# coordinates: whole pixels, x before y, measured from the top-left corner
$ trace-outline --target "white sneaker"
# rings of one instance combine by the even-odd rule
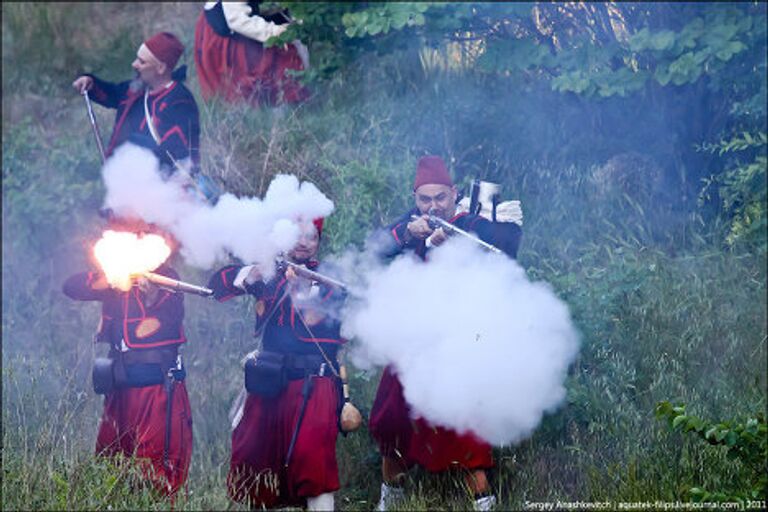
[[[374,511],[383,512],[388,510],[392,510],[392,507],[405,498],[405,494],[403,488],[388,485],[382,482],[381,487],[380,499]]]
[[[496,498],[493,494],[474,499],[473,510],[483,512],[487,512],[493,509],[497,502]]]
[[[307,498],[307,511],[334,511],[334,494],[329,492],[330,493],[324,493],[314,497]]]

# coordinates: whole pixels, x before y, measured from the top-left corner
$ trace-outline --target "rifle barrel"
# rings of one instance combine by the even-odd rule
[[[486,242],[462,229],[448,222],[441,218],[434,215],[429,215],[428,223],[431,225],[437,225],[443,228],[447,234],[456,233],[465,237],[491,251],[498,254],[503,254],[503,251],[490,243]],[[411,215],[412,220],[417,220],[422,218],[416,215]]]
[[[160,286],[176,291],[195,294],[202,296],[209,296],[213,295],[213,290],[205,287],[199,286],[158,274],[150,272],[144,272],[143,275],[146,279]]]
[[[320,273],[314,271],[290,261],[284,259],[278,262],[278,264],[284,264],[291,268],[299,275],[308,279],[314,280],[340,289],[346,291],[348,287],[342,282]]]

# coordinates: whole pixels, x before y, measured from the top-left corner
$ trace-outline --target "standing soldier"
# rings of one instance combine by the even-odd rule
[[[103,273],[95,270],[72,275],[63,284],[63,292],[74,300],[102,302],[102,314],[96,340],[109,346],[109,360],[97,359],[94,370],[94,389],[105,396],[104,407],[96,443],[96,455],[136,457],[144,474],[160,492],[173,497],[186,480],[192,452],[192,420],[187,392],[184,382],[185,372],[178,354],[178,347],[187,341],[182,326],[184,311],[182,294],[159,288],[143,278],[134,279],[129,290],[124,291],[111,287]],[[177,280],[177,272],[165,263],[153,272]]]
[[[199,166],[199,114],[196,102],[191,93],[180,81],[184,79],[185,67],[179,68],[179,73],[174,74],[174,70],[184,50],[184,46],[175,35],[167,32],[160,32],[147,39],[139,48],[132,66],[136,75],[133,80],[116,83],[107,82],[87,73],[79,77],[71,84],[80,94],[89,93],[94,101],[106,107],[116,109],[116,122],[105,154],[108,158],[118,146],[128,140],[152,149],[160,160],[162,167],[169,175],[181,169],[188,174],[195,174]]]
[[[342,343],[338,315],[334,315],[344,297],[343,290],[297,276],[291,265],[266,281],[257,266],[228,265],[214,274],[208,284],[220,302],[239,295],[249,294],[256,297],[256,335],[263,333],[261,350],[256,357],[247,359],[245,370],[247,398],[237,411],[233,424],[231,463],[228,478],[228,493],[237,502],[247,501],[251,507],[306,506],[310,510],[333,510],[334,492],[340,488],[336,455],[336,443],[342,399],[337,352]],[[322,218],[312,222],[302,222],[300,239],[287,256],[291,264],[311,269],[318,267],[316,258],[322,227]]]
[[[404,398],[402,385],[394,368],[388,366],[383,373],[370,415],[369,428],[382,453],[382,476],[381,495],[377,510],[389,510],[404,497],[402,482],[405,472],[415,463],[432,472],[440,472],[455,468],[466,470],[465,481],[475,498],[474,508],[478,510],[488,510],[497,502],[487,481],[486,470],[494,467],[491,446],[471,433],[460,434],[448,428],[431,424],[424,418],[411,418],[409,405]],[[421,259],[427,259],[431,248],[441,245],[449,235],[440,227],[435,228],[428,220],[431,214],[465,231],[475,231],[481,240],[496,246],[512,257],[516,257],[521,231],[516,223],[497,223],[467,212],[457,213],[457,190],[442,159],[437,156],[425,156],[419,160],[413,189],[416,206],[393,224],[383,233],[384,255],[391,257],[406,251],[414,251]]]

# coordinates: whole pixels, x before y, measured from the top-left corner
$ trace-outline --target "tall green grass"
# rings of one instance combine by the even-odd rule
[[[500,164],[493,170],[463,167],[459,157],[456,176],[463,184],[473,174],[501,181],[507,198],[521,198],[526,217],[519,260],[533,279],[547,280],[569,305],[582,337],[582,348],[568,375],[566,404],[544,420],[533,436],[516,447],[498,447],[491,482],[503,509],[522,507],[526,501],[685,501],[692,485],[714,488],[737,485],[742,468],[722,451],[672,431],[653,417],[657,401],[686,402],[689,412],[711,420],[743,417],[766,407],[766,254],[722,247],[722,229],[650,192],[595,188],[592,167],[544,160]],[[80,98],[68,89],[70,67],[50,71],[46,101],[34,101],[31,70],[17,68],[18,85],[3,78],[4,105],[12,97],[21,105],[3,113],[3,467],[3,509],[169,509],[171,504],[134,482],[130,466],[92,458],[101,401],[89,388],[90,362],[96,350],[90,341],[99,315],[97,304],[68,302],[59,289],[66,276],[87,266],[87,249],[102,227],[95,213],[103,198],[97,156]],[[201,104],[203,169],[232,192],[260,195],[276,173],[292,173],[316,183],[337,205],[325,231],[323,252],[328,255],[362,243],[367,234],[408,207],[412,173],[420,153],[450,146],[456,156],[473,149],[460,145],[470,137],[450,114],[465,89],[445,78],[433,88],[415,86],[396,91],[388,86],[390,67],[381,67],[360,78],[349,74],[317,88],[308,104],[276,110],[249,110],[216,102]],[[185,327],[190,343],[184,348],[195,441],[189,480],[174,509],[243,509],[228,500],[225,489],[230,430],[226,412],[243,383],[239,358],[253,347],[252,304],[245,300],[219,304],[188,295]],[[338,454],[342,483],[336,502],[342,510],[372,509],[378,499],[381,458],[365,429],[338,439]],[[4,6],[4,67],[7,37],[13,41],[13,63],[42,50],[29,35],[55,24],[65,40],[76,28],[55,5]],[[460,474],[429,475],[417,469],[409,473],[407,509],[466,509],[471,503]],[[117,15],[126,27],[143,19],[142,32],[166,27],[171,12],[174,24],[190,31],[198,10],[177,2],[150,7],[68,6],[81,15]],[[87,64],[121,78],[122,59],[127,69],[133,38],[118,31],[87,48],[88,37],[70,49]],[[369,413],[379,374],[352,369],[352,395],[364,414]],[[211,271],[179,266],[185,281],[204,283]],[[431,133],[424,132],[424,107],[442,123]],[[110,112],[96,110],[106,136],[113,120]],[[98,59],[109,45],[126,46],[100,65]],[[504,134],[488,134],[488,144],[500,144]],[[189,86],[200,97],[192,73]]]

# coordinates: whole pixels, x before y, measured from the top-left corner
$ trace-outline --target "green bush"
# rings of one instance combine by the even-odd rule
[[[750,502],[765,501],[768,496],[768,427],[764,414],[760,413],[743,421],[708,422],[698,417],[687,414],[684,405],[674,406],[665,400],[657,405],[656,414],[659,419],[666,419],[671,428],[683,432],[693,432],[711,445],[725,447],[728,459],[738,459],[744,467],[734,488],[719,490],[706,490],[699,487],[693,487],[688,491],[695,501],[739,502],[743,506]]]
[[[667,111],[690,126],[686,112],[703,101],[699,83],[648,91],[635,102],[564,95],[523,74],[491,76],[468,65],[446,73],[422,64],[414,48],[384,56],[367,51],[365,38],[354,38],[359,61],[334,60],[336,69],[327,81],[313,83],[313,99],[301,105],[272,110],[201,101],[203,169],[230,192],[261,196],[275,173],[291,173],[314,182],[337,205],[324,233],[324,255],[337,254],[411,206],[410,190],[417,157],[429,152],[444,155],[460,185],[474,176],[502,183],[504,199],[521,199],[526,216],[519,260],[532,279],[547,280],[570,308],[582,336],[582,349],[567,378],[567,403],[545,419],[532,437],[516,447],[497,447],[492,483],[503,508],[521,508],[526,500],[687,500],[692,482],[704,489],[730,489],[743,478],[744,465],[721,451],[670,431],[653,419],[653,410],[662,399],[690,404],[705,417],[744,417],[766,405],[766,254],[758,245],[736,243],[724,251],[721,241],[753,200],[761,208],[760,173],[749,170],[756,148],[722,154],[740,157],[727,166],[714,153],[700,152],[701,161],[679,147],[713,138],[666,130]],[[65,277],[87,266],[89,248],[103,227],[95,212],[103,198],[98,159],[82,101],[68,86],[78,65],[123,80],[138,40],[155,30],[178,27],[188,45],[200,4],[154,3],[129,5],[105,4],[3,4],[3,185],[3,508],[168,509],[169,504],[143,491],[133,493],[122,470],[91,456],[102,401],[90,391],[89,374],[98,305],[66,301],[59,289]],[[185,510],[243,508],[230,503],[224,490],[230,446],[229,404],[243,384],[239,358],[254,347],[252,304],[247,300],[218,304],[191,296],[185,298],[188,345],[184,347],[195,439],[188,489],[175,508]],[[381,459],[365,428],[338,441],[342,486],[336,501],[343,510],[371,509],[378,499]],[[458,473],[434,477],[419,470],[410,473],[408,508],[466,509],[469,500]],[[700,186],[695,176],[734,168],[733,181],[717,182],[732,209],[713,218],[684,197]],[[351,370],[352,395],[367,415],[378,383],[378,371]],[[319,39],[346,38],[341,20],[346,5],[315,6],[340,20]],[[178,266],[185,280],[203,284],[212,270]],[[430,16],[439,6],[429,6],[424,27],[454,23],[449,16]],[[749,111],[753,94],[743,94],[726,106]],[[106,137],[113,121],[111,111],[95,111]],[[655,28],[643,36],[656,46],[664,44]],[[531,12],[528,4],[502,6],[511,12]],[[88,17],[113,20],[108,25],[81,23]],[[193,71],[187,84],[200,97]],[[639,165],[638,152],[657,164]],[[388,35],[399,36],[395,19]],[[493,7],[481,6],[479,21]],[[764,110],[750,124],[764,122]],[[760,223],[749,223],[757,236]]]

